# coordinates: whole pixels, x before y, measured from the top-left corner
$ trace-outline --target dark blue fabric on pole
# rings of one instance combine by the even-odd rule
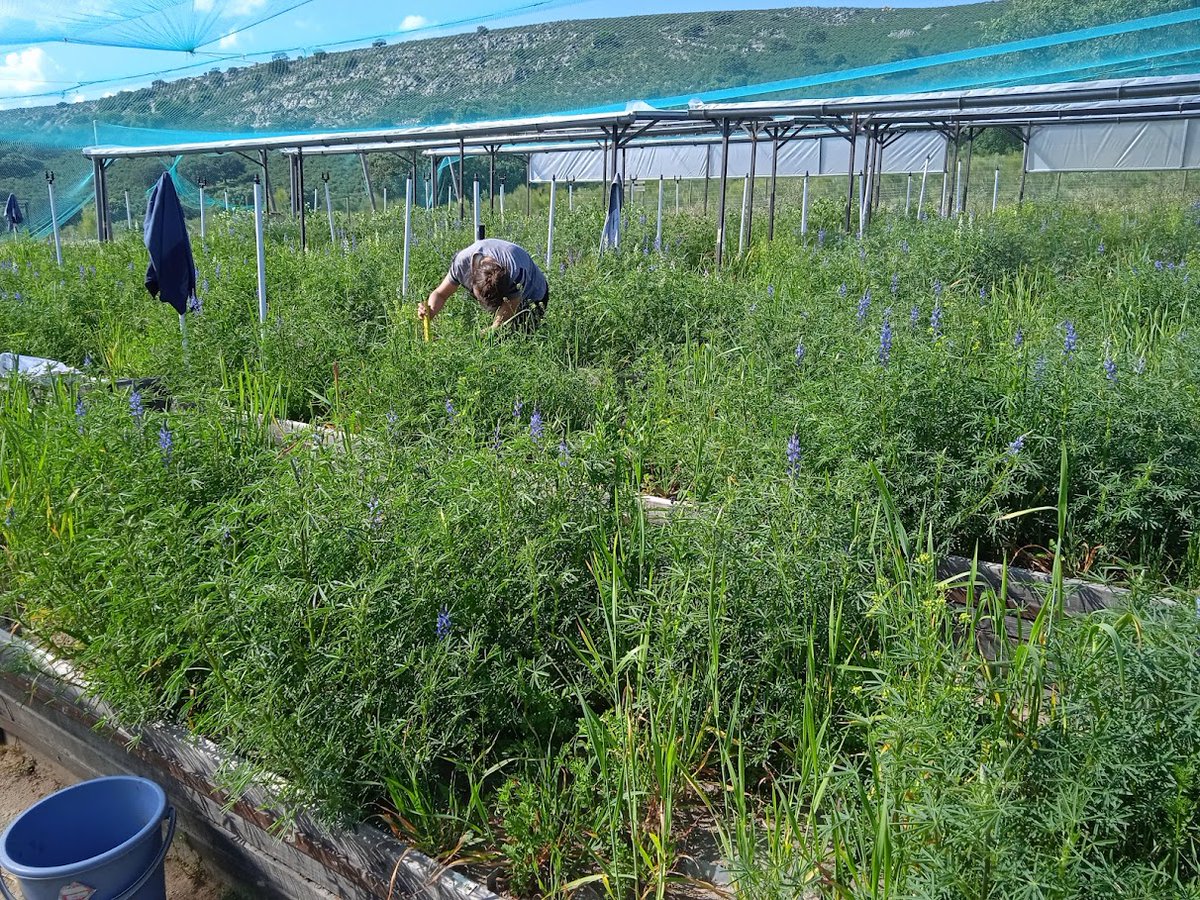
[[[144,242],[149,252],[150,258],[145,280],[146,287],[150,294],[173,306],[181,316],[186,312],[188,301],[195,293],[197,279],[195,266],[183,211],[169,173],[164,173],[151,191],[144,226]]]
[[[602,234],[601,249],[619,247],[623,195],[622,176],[618,173],[613,180],[610,188],[608,212]]]
[[[19,202],[14,194],[10,193],[7,199],[5,210],[5,217],[11,231],[24,222]]]

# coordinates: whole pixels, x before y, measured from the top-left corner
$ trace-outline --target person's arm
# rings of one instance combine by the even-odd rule
[[[418,317],[431,320],[438,315],[448,300],[457,290],[459,286],[448,274],[440,285],[431,292],[426,301],[419,303],[417,309]]]
[[[497,308],[493,322],[488,330],[493,331],[501,327],[516,315],[520,307],[521,299],[519,295],[515,294],[508,298]]]

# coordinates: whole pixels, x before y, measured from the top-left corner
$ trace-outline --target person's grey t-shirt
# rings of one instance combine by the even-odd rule
[[[468,286],[472,260],[476,254],[493,259],[506,268],[519,295],[523,300],[538,301],[548,294],[548,285],[544,274],[524,249],[518,245],[504,240],[490,238],[475,242],[455,255],[449,270],[449,277],[460,286]]]

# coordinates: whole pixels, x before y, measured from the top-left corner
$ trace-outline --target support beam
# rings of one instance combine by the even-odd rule
[[[751,140],[751,146],[748,181],[748,198],[745,230],[746,236],[746,246],[747,250],[752,244],[752,233],[756,171],[758,128],[757,123],[752,123]]]
[[[768,242],[773,241],[774,234],[776,207],[776,198],[779,140],[779,134],[777,130],[772,134],[772,154],[768,210]]]
[[[719,270],[723,264],[725,237],[729,139],[731,126],[728,120],[722,120],[720,124],[722,139],[722,149],[721,170],[719,190],[719,203],[716,250],[716,265]]]
[[[497,149],[494,145],[489,152],[489,195],[490,211],[493,216],[495,215],[496,195],[496,159]]]
[[[365,188],[368,198],[372,213],[377,211],[376,201],[370,176],[367,161],[367,156],[365,152],[359,152],[360,159],[364,180]]]
[[[304,176],[303,153],[299,147],[296,154],[298,189],[298,205],[300,232],[300,243],[302,250],[307,250],[307,239],[305,201],[306,194]]]
[[[271,185],[268,161],[268,152],[265,148],[259,150],[259,160],[262,171],[261,193],[265,204],[264,208],[269,213],[277,213],[276,204],[271,189]]]
[[[465,164],[465,143],[464,139],[460,137],[459,144],[459,159],[458,178],[457,182],[458,188],[459,210],[459,223],[460,227],[465,223],[465,193],[464,186]]]
[[[968,149],[962,191],[962,209],[966,212],[969,195],[969,190],[975,133],[975,129],[972,127],[967,130]]]
[[[855,191],[854,185],[855,177],[856,148],[858,133],[858,115],[856,112],[852,117],[849,135],[850,144],[848,168],[848,179],[847,198],[844,216],[844,230],[848,235],[851,231]]]
[[[1031,137],[1031,129],[1028,127],[1024,129],[1022,138],[1023,142],[1022,166],[1020,180],[1018,200],[1018,205],[1022,205],[1024,201],[1029,160],[1029,148]]]

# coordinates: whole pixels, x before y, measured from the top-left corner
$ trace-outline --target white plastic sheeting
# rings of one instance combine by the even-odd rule
[[[672,178],[695,179],[720,176],[722,145],[709,143],[681,146],[634,146],[621,151],[618,158],[625,164],[624,176],[641,180]],[[849,164],[850,141],[839,137],[806,138],[800,137],[780,146],[777,172],[780,176],[825,175],[846,175]],[[604,158],[601,149],[583,149],[558,152],[532,153],[530,168],[532,182],[549,182],[553,176],[561,181],[598,182],[604,178]],[[946,138],[935,132],[915,132],[901,135],[883,149],[883,169],[892,173],[920,172],[928,157],[930,171],[941,171],[946,155]],[[730,144],[728,175],[733,179],[748,175],[752,149],[749,143]],[[772,147],[769,140],[759,139],[756,157],[756,176],[763,177],[770,175]],[[856,151],[856,169],[861,169],[865,154],[866,140],[861,138]]]
[[[1032,172],[1189,169],[1200,168],[1200,124],[1183,117],[1170,120],[1119,122],[1037,126],[1031,129],[1027,169]]]

